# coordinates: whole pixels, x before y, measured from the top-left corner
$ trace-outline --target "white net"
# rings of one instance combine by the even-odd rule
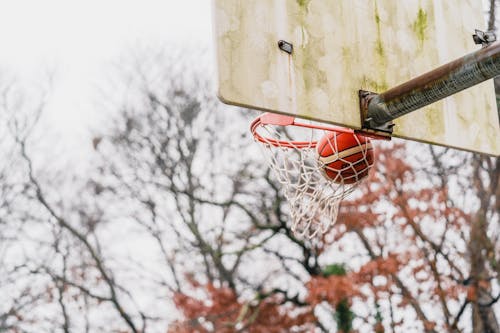
[[[275,125],[259,121],[259,117],[252,125],[252,131],[257,141],[261,143],[278,180],[283,186],[284,193],[289,205],[292,222],[291,227],[296,236],[312,238],[327,232],[336,220],[341,200],[354,190],[367,175],[373,164],[373,149],[369,139],[355,134],[350,130],[327,127],[323,125],[312,125],[313,128],[305,127],[300,124],[294,123],[290,126]],[[313,123],[304,125],[309,126]]]

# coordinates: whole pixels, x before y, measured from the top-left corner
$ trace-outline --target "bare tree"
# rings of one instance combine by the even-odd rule
[[[1,130],[6,149],[0,172],[0,262],[0,291],[7,299],[0,309],[0,329],[16,331],[107,332],[267,332],[352,331],[499,332],[497,319],[499,266],[498,235],[499,160],[421,146],[409,150],[398,144],[379,148],[377,169],[350,199],[343,202],[338,223],[320,239],[308,240],[297,238],[291,231],[287,204],[280,187],[248,133],[249,114],[226,109],[217,102],[203,66],[187,58],[167,58],[164,53],[134,62],[127,68],[126,93],[121,101],[111,104],[115,112],[109,127],[100,131],[92,142],[96,153],[89,178],[76,179],[68,169],[51,172],[45,167],[36,148],[36,128],[45,103],[23,106],[22,98],[13,103],[8,89],[4,89],[1,115],[8,115]]]
[[[160,68],[161,72],[149,73],[139,67],[138,95],[133,103],[123,106],[111,136],[98,137],[94,142],[99,142],[98,148],[107,162],[103,175],[94,181],[94,186],[101,188],[101,195],[112,195],[128,202],[135,211],[128,217],[144,228],[160,250],[169,275],[157,279],[170,290],[171,299],[181,294],[191,295],[197,283],[230,289],[237,297],[248,292],[259,295],[246,301],[255,302],[278,295],[283,299],[279,302],[302,306],[296,295],[269,283],[269,273],[256,274],[248,265],[255,260],[274,262],[273,275],[287,275],[289,270],[277,251],[265,245],[277,238],[293,239],[292,246],[304,254],[306,270],[320,270],[312,249],[294,237],[287,224],[287,214],[282,212],[283,198],[277,186],[270,178],[269,171],[262,163],[259,150],[251,144],[250,136],[246,132],[246,119],[235,113],[231,114],[221,113],[222,106],[215,102],[210,85],[200,74],[195,82],[188,75],[193,75],[183,62],[172,61],[169,66]],[[151,86],[150,75],[166,78]],[[243,130],[236,126],[241,124]]]
[[[94,203],[84,193],[86,187],[76,180],[69,183],[73,191],[81,186],[81,197],[66,195],[59,179],[36,165],[34,161],[41,152],[32,152],[29,147],[36,145],[33,139],[36,126],[45,107],[45,94],[28,99],[22,88],[9,85],[3,89],[1,104],[2,114],[5,118],[4,129],[5,156],[2,176],[7,180],[2,186],[2,209],[4,213],[2,235],[2,256],[6,279],[1,286],[13,294],[5,303],[5,309],[2,315],[2,327],[17,331],[29,331],[35,327],[40,331],[53,331],[57,328],[67,333],[78,327],[85,327],[88,332],[93,326],[87,317],[82,324],[81,313],[97,307],[107,307],[114,311],[123,325],[133,332],[141,332],[146,320],[140,311],[127,312],[130,307],[127,292],[116,282],[112,272],[107,268],[96,226],[102,219]],[[54,306],[61,315],[45,318],[49,312],[42,308]],[[74,176],[67,174],[69,180]]]
[[[344,203],[338,224],[323,239],[308,241],[296,238],[290,230],[286,202],[272,174],[256,156],[260,153],[251,145],[247,134],[238,131],[234,124],[246,125],[237,114],[218,114],[213,99],[199,92],[208,90],[203,82],[183,79],[182,74],[190,71],[174,62],[160,73],[153,71],[160,78],[161,85],[151,84],[150,76],[140,68],[138,95],[122,107],[112,135],[95,138],[99,150],[108,163],[94,183],[103,195],[116,196],[135,211],[128,216],[144,228],[155,241],[162,254],[168,273],[161,281],[171,291],[170,296],[186,317],[186,322],[178,322],[172,331],[221,330],[223,326],[230,332],[246,329],[260,330],[268,315],[291,306],[301,316],[293,318],[282,318],[276,324],[275,330],[298,329],[328,331],[328,318],[347,299],[355,327],[386,327],[392,331],[415,328],[429,332],[466,330],[468,325],[463,316],[465,306],[471,302],[473,293],[480,290],[466,285],[468,265],[478,263],[459,249],[475,225],[466,205],[456,203],[465,196],[449,194],[452,179],[460,166],[475,170],[472,164],[433,150],[428,154],[426,174],[405,160],[410,154],[399,146],[379,152],[379,169],[353,199]],[[498,298],[489,289],[483,306],[491,315]],[[327,273],[337,263],[348,265],[346,276]],[[492,205],[486,208],[493,222],[498,221]],[[443,167],[445,161],[459,161],[456,165]],[[491,203],[492,189],[483,197]],[[432,290],[421,289],[427,284],[436,285]],[[496,237],[488,243],[495,247]],[[382,277],[386,282],[376,287]],[[369,286],[372,292],[360,291]],[[425,154],[420,146],[418,154]]]

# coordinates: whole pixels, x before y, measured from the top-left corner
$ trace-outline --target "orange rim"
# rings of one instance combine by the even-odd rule
[[[264,113],[253,121],[250,128],[251,132],[256,140],[262,143],[269,144],[276,147],[296,148],[300,149],[307,148],[315,148],[317,144],[317,141],[299,141],[281,140],[262,136],[258,133],[258,129],[266,125],[283,126],[292,126],[315,129],[343,133],[354,133],[353,130],[331,126],[325,125],[301,123],[295,121],[295,117],[269,113]]]

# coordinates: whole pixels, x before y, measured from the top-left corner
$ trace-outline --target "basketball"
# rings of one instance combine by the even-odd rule
[[[370,170],[373,164],[374,158],[373,149],[370,139],[366,137],[352,133],[337,132],[329,131],[317,143],[318,160],[323,174],[326,178],[337,183],[351,184],[355,183],[368,176]]]

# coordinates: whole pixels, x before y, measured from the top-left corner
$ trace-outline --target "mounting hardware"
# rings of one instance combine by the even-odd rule
[[[485,32],[477,29],[475,29],[475,34],[472,35],[474,40],[475,44],[481,44],[483,48],[486,47],[491,44],[497,40],[496,35],[493,31],[489,31]]]
[[[372,117],[370,117],[368,111],[370,103],[374,97],[380,96],[379,94],[372,92],[363,90],[359,90],[360,113],[361,115],[362,128],[361,132],[369,133],[377,136],[388,137],[392,135],[395,124],[391,121],[382,124],[378,124],[374,122]]]
[[[290,43],[283,40],[279,40],[278,43],[278,47],[283,51],[289,54],[292,54],[293,50],[293,44]]]

